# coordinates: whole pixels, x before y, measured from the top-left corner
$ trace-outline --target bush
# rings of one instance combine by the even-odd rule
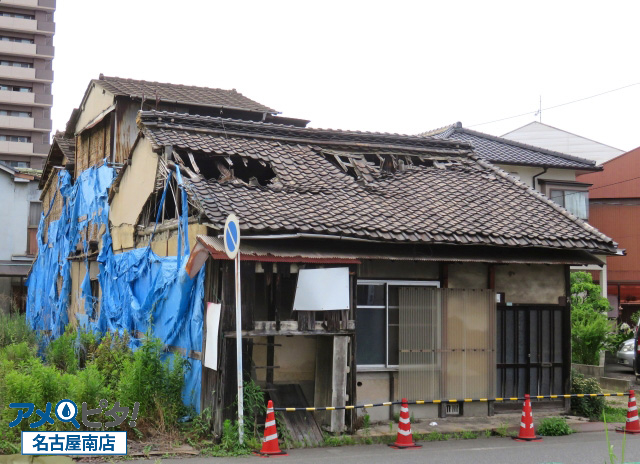
[[[30,346],[36,347],[38,343],[39,339],[35,331],[32,330],[27,324],[25,315],[15,312],[7,314],[0,312],[0,348],[24,342]]]
[[[62,399],[69,398],[80,408],[85,401],[89,408],[98,408],[101,399],[106,399],[111,407],[117,399],[124,406],[131,408],[136,401],[140,403],[136,430],[140,436],[145,425],[164,430],[177,428],[178,419],[188,412],[182,401],[185,368],[187,364],[183,357],[164,353],[164,344],[158,339],[147,336],[135,354],[129,349],[129,336],[107,335],[101,339],[93,334],[72,331],[70,327],[60,338],[51,342],[45,351],[46,363],[36,356],[36,340],[26,332],[21,336],[12,336],[11,340],[23,340],[0,348],[0,454],[19,452],[20,430],[28,430],[32,418],[23,420],[19,427],[9,428],[7,424],[17,418],[17,411],[8,407],[11,402],[28,402],[43,410],[49,401],[53,406]],[[248,385],[245,400],[252,409],[261,411],[264,407],[262,393]],[[55,421],[54,425],[45,425],[44,430],[71,430],[72,425]],[[92,421],[104,423],[112,419],[103,414],[90,417]],[[126,419],[120,427],[129,427]],[[260,443],[251,437],[252,442]],[[85,361],[78,363],[79,358]]]
[[[116,389],[125,365],[133,360],[133,353],[129,347],[130,338],[126,331],[122,337],[117,333],[114,334],[106,333],[93,353],[93,356],[96,366],[104,378],[106,386],[114,390]]]
[[[567,423],[566,419],[562,417],[551,417],[543,419],[538,427],[538,434],[545,436],[562,436],[571,434],[573,431]]]
[[[586,417],[592,419],[597,419],[601,416],[605,403],[604,397],[599,397],[577,398],[571,398],[571,409],[574,414]],[[572,369],[572,382],[571,393],[581,394],[596,393],[602,393],[602,389],[596,379],[587,377]]]
[[[598,285],[593,284],[591,274],[584,272],[571,273],[571,326],[572,348],[572,361],[576,363],[595,365],[599,364],[600,352],[607,347],[611,328],[606,313],[609,309],[609,301],[602,296]]]
[[[46,360],[49,364],[53,365],[63,372],[74,373],[77,371],[79,364],[75,349],[76,340],[76,336],[69,326],[63,335],[58,338],[50,342],[46,349]]]
[[[178,355],[164,356],[163,343],[158,339],[147,336],[140,347],[133,354],[132,360],[124,362],[122,375],[118,383],[118,398],[123,405],[133,405],[135,401],[140,403],[138,418],[149,419],[162,430],[166,429],[166,424],[175,424],[178,418],[183,416],[188,411],[182,401],[182,390],[184,385],[185,359]],[[163,357],[167,358],[163,362]]]

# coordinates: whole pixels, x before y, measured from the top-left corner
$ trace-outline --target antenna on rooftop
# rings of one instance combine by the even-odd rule
[[[539,116],[539,122],[541,122],[542,110],[542,98],[540,94],[539,103],[539,108],[534,115],[534,117],[537,116]]]

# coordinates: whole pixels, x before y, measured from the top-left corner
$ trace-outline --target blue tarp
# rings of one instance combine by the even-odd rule
[[[185,269],[189,253],[187,196],[182,184],[180,173],[176,171],[177,182],[181,192],[180,203],[183,207],[179,219],[177,256],[161,257],[155,254],[149,246],[115,254],[108,224],[109,209],[108,191],[115,177],[115,170],[105,164],[99,167],[92,167],[81,173],[74,185],[68,171],[59,171],[57,195],[62,195],[62,212],[59,219],[49,224],[47,242],[43,241],[46,216],[42,215],[38,230],[39,251],[28,279],[27,319],[32,328],[49,332],[52,338],[60,337],[68,323],[68,312],[71,290],[71,264],[68,258],[80,242],[84,251],[86,274],[79,288],[78,300],[84,298],[85,315],[77,318],[90,330],[100,333],[108,331],[146,332],[151,327],[153,335],[161,339],[166,345],[200,352],[202,345],[204,283],[204,269],[193,279],[189,277]],[[93,314],[94,300],[91,291],[87,239],[83,231],[90,224],[105,227],[100,252],[98,256],[99,270],[98,279],[101,289],[99,315]],[[199,412],[202,364],[200,360],[187,359],[190,367],[186,374],[183,401]],[[166,196],[167,182],[158,213]],[[134,349],[139,340],[133,339]]]

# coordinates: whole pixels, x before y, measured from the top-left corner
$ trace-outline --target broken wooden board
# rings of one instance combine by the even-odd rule
[[[296,443],[311,447],[320,446],[324,441],[323,433],[315,419],[312,412],[306,411],[297,411],[295,412],[281,412],[279,416],[284,419],[284,424],[287,428],[292,441]],[[284,384],[282,385],[269,385],[268,390],[275,407],[310,407],[304,396],[302,389],[298,384]],[[279,430],[281,438],[283,435],[282,431]]]

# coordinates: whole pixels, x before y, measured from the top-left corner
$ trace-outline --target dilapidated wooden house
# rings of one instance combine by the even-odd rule
[[[216,432],[220,432],[224,418],[233,418],[236,389],[234,270],[225,254],[221,236],[227,214],[236,213],[241,224],[242,324],[244,378],[257,381],[279,406],[340,406],[400,399],[487,398],[568,392],[571,356],[570,343],[569,266],[601,263],[594,254],[616,254],[616,243],[541,194],[475,154],[471,145],[460,141],[413,136],[305,128],[307,121],[282,117],[260,104],[236,101],[233,110],[200,96],[190,87],[189,99],[167,85],[103,77],[91,83],[80,109],[71,120],[76,141],[75,179],[85,167],[107,162],[118,170],[108,193],[108,223],[88,231],[96,248],[77,249],[78,275],[72,274],[72,290],[79,287],[89,259],[97,260],[106,245],[122,255],[149,246],[156,257],[182,254],[181,235],[187,232],[189,255],[182,269],[203,281],[202,303],[221,304],[219,320],[191,314],[202,333],[201,347],[182,347],[200,374],[197,403],[214,411]],[[504,410],[509,404],[467,403],[450,410],[443,405],[427,405],[411,410],[418,417],[435,417],[446,414],[485,415]],[[355,424],[356,411],[319,412],[300,419],[338,432]],[[373,420],[388,419],[394,412],[388,407],[367,410]],[[69,320],[87,309],[70,295]],[[206,345],[218,347],[215,362],[205,360]],[[100,313],[101,289],[95,289],[95,312]],[[108,229],[109,244],[99,241]],[[560,399],[548,407],[565,407]],[[175,102],[189,103],[171,110]]]
[[[140,131],[126,166],[115,181],[110,217],[115,249],[142,246],[151,227],[165,232],[151,245],[171,253],[179,211],[185,212],[177,196],[168,196],[161,225],[153,223],[163,184],[179,170],[188,196],[189,222],[199,234],[187,267],[194,273],[205,264],[205,301],[222,303],[220,334],[206,334],[205,343],[219,343],[218,369],[203,369],[201,401],[220,413],[219,420],[231,416],[235,389],[235,330],[233,263],[225,257],[221,236],[225,218],[233,211],[241,220],[243,360],[245,374],[269,388],[282,406],[314,405],[321,406],[376,402],[400,399],[476,398],[564,392],[569,388],[570,350],[569,265],[598,262],[593,253],[615,254],[616,243],[545,197],[474,154],[469,144],[423,137],[316,129],[146,110],[138,115]],[[327,310],[324,296],[312,292],[323,287],[321,280],[300,279],[309,269],[348,269],[334,285],[348,285],[350,298],[345,308]],[[337,411],[316,419],[336,432],[354,420]],[[504,405],[465,403],[463,414],[488,414]],[[414,412],[419,417],[435,417],[448,411],[432,404]],[[295,300],[309,293],[316,295],[315,304],[298,310]],[[367,412],[375,419],[387,419],[391,411],[381,408]]]

